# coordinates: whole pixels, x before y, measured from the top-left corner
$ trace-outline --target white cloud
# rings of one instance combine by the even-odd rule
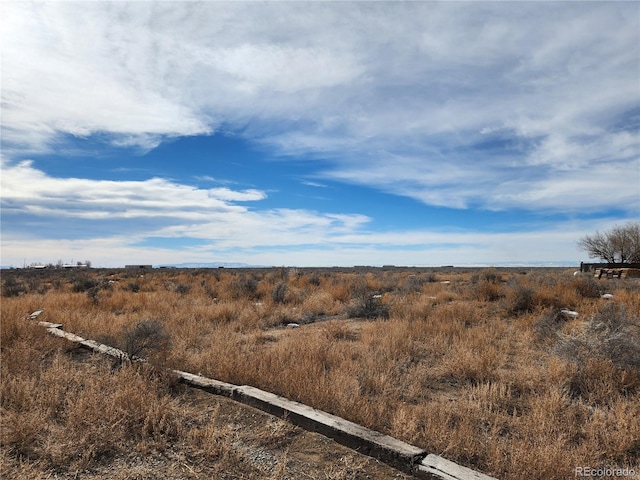
[[[238,90],[251,94],[263,90],[290,93],[305,89],[326,88],[347,83],[354,80],[361,71],[354,65],[353,59],[346,56],[342,57],[322,49],[271,45],[256,45],[245,44],[212,52],[209,62],[212,67],[239,80],[237,86]]]
[[[562,203],[564,211],[570,210],[574,212],[584,211],[584,204],[588,201],[590,208],[605,210],[613,205],[628,212],[630,216],[640,217],[640,159],[633,162],[619,162],[613,161],[594,164],[586,168],[580,168],[569,171],[559,171],[551,178],[529,180],[525,178],[506,184],[492,196],[496,209],[504,209],[512,205],[535,205],[539,208],[552,212],[558,209],[558,204]]]
[[[237,191],[226,188],[199,189],[191,186],[178,184],[157,177],[143,181],[122,181],[94,180],[78,178],[58,178],[52,177],[33,167],[31,161],[24,161],[14,166],[2,164],[3,175],[1,180],[3,209],[7,213],[29,213],[54,217],[74,217],[91,219],[100,218],[129,218],[158,216],[197,220],[205,218],[213,212],[239,212],[246,211],[245,207],[234,205],[230,202],[258,201],[267,197],[265,193],[254,189]]]
[[[168,2],[3,3],[2,148],[11,155],[50,148],[65,135],[105,134],[114,145],[153,148],[166,137],[212,133],[222,125],[273,147],[278,153],[298,155],[320,154],[334,163],[322,172],[327,178],[367,185],[433,205],[459,207],[548,209],[590,212],[615,208],[634,210],[638,205],[636,185],[629,178],[614,182],[616,194],[608,196],[591,195],[588,171],[613,182],[600,163],[611,162],[624,172],[636,172],[640,148],[636,125],[621,126],[632,111],[640,109],[640,18],[634,2],[448,3],[340,3]]]
[[[304,185],[305,185],[318,188],[327,188],[327,186],[328,185],[317,182],[311,181],[304,181],[300,182]]]

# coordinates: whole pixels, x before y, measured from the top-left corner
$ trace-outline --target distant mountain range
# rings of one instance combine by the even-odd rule
[[[259,265],[254,265],[242,263],[224,262],[215,262],[213,263],[190,263],[168,264],[163,264],[156,266],[162,268],[162,267],[185,268],[218,268],[222,267],[227,268],[260,268],[265,266]]]
[[[537,267],[568,267],[579,266],[579,262],[571,261],[550,261],[548,262],[541,261],[537,262],[513,262],[481,263],[475,264],[467,263],[463,263],[455,266],[463,268],[468,267],[476,268],[481,267]],[[221,267],[230,268],[267,268],[270,266],[240,263],[226,262],[216,262],[212,263],[194,263],[162,264],[156,267],[191,268],[217,268]],[[415,265],[397,265],[407,267],[432,268],[437,268],[440,266],[434,265],[423,265],[417,264]],[[383,265],[367,265],[370,267],[380,267]],[[347,265],[340,268],[352,268]]]

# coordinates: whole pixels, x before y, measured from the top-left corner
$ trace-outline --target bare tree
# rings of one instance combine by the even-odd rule
[[[597,232],[593,235],[587,235],[578,242],[578,246],[583,250],[586,251],[591,258],[599,258],[609,263],[633,263],[640,262],[640,222],[636,221],[632,221],[623,226],[615,226],[611,231],[603,233]]]

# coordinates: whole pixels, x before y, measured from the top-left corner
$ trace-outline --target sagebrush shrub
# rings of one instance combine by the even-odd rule
[[[546,341],[555,337],[560,329],[567,321],[567,317],[561,313],[560,309],[553,309],[540,317],[533,325],[534,332],[538,341]]]
[[[504,296],[503,288],[501,285],[491,281],[483,280],[476,285],[475,290],[475,296],[478,300],[485,301],[490,301],[492,302],[498,300]]]
[[[120,338],[118,342],[122,350],[127,354],[130,359],[140,358],[152,353],[168,348],[169,344],[169,337],[161,323],[156,320],[144,320],[135,324],[133,328],[128,326],[124,326],[121,332]]]
[[[602,284],[597,281],[591,276],[579,276],[572,279],[572,286],[576,291],[579,295],[585,298],[599,298],[604,291]]]
[[[11,297],[18,296],[21,294],[26,293],[27,289],[22,283],[17,281],[14,277],[7,277],[3,283],[2,288],[2,295],[5,297]]]
[[[624,306],[611,303],[606,305],[595,315],[589,319],[582,329],[568,335],[564,335],[560,338],[556,347],[556,351],[559,355],[579,364],[583,363],[590,359],[601,359],[610,361],[618,368],[640,369],[640,327],[637,323],[637,319],[632,319],[627,315]]]
[[[534,293],[533,289],[517,284],[509,290],[506,296],[506,308],[509,313],[517,315],[535,311]]]
[[[365,284],[357,284],[352,287],[352,298],[346,309],[347,316],[350,318],[365,318],[369,319],[376,318],[389,318],[389,306],[383,303],[381,295],[371,293]]]
[[[90,290],[99,286],[99,282],[95,279],[87,277],[81,277],[74,280],[73,285],[73,292],[77,293],[86,292]]]
[[[181,283],[177,285],[175,289],[176,293],[177,293],[181,295],[185,295],[190,292],[192,287],[188,284]]]
[[[234,299],[239,299],[243,298],[250,299],[254,299],[258,298],[258,288],[259,280],[254,277],[242,275],[242,276],[232,283],[232,295]]]
[[[271,298],[274,303],[285,303],[286,299],[287,291],[287,284],[284,282],[278,282],[274,287],[271,292]]]
[[[503,281],[502,275],[498,273],[495,269],[491,268],[484,270],[478,274],[472,275],[470,279],[471,283],[475,283],[486,282],[496,284],[502,283]]]
[[[122,288],[126,291],[129,291],[135,293],[139,292],[140,290],[140,284],[137,282],[129,282],[127,286],[126,286]]]

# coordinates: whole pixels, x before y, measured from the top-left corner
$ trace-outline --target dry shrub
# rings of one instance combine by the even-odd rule
[[[496,301],[504,296],[504,290],[502,285],[486,280],[482,280],[476,285],[475,290],[475,298],[481,301]]]
[[[544,343],[555,339],[559,331],[567,322],[567,317],[558,310],[554,309],[545,313],[533,324],[533,329],[537,340]]]
[[[162,392],[163,388],[139,368],[127,368],[111,373],[105,364],[94,362],[82,371],[74,368],[66,357],[57,355],[49,367],[41,371],[23,372],[23,377],[3,378],[2,419],[2,445],[12,456],[41,462],[45,467],[63,471],[71,471],[84,468],[93,462],[107,460],[132,445],[148,442],[167,444],[177,435],[181,425],[176,421],[173,402]],[[29,398],[17,393],[26,387],[29,391]]]
[[[135,327],[124,326],[122,332],[120,341],[118,342],[120,347],[127,355],[129,359],[144,358],[149,355],[157,355],[161,352],[169,348],[170,343],[170,339],[161,322],[157,320],[144,320],[135,324]]]
[[[435,297],[424,295],[409,295],[395,296],[389,307],[389,313],[391,318],[413,321],[421,321],[427,318],[433,310],[433,308],[437,301]]]
[[[249,299],[254,300],[260,298],[260,294],[258,290],[259,280],[255,277],[242,274],[240,277],[233,282],[231,293],[233,299]]]
[[[354,341],[359,338],[359,334],[344,321],[331,321],[324,323],[323,328],[324,333],[329,341],[340,340]]]
[[[580,364],[589,359],[601,359],[610,361],[616,367],[636,370],[640,370],[640,325],[637,319],[633,319],[627,316],[624,306],[611,303],[604,306],[601,310],[587,321],[583,328],[572,334],[562,336],[556,348],[558,354]]]
[[[578,296],[573,288],[567,286],[567,284],[559,283],[561,284],[544,284],[534,288],[533,297],[533,302],[538,308],[545,309],[576,308],[579,304],[581,299]]]
[[[100,282],[97,279],[86,276],[79,276],[74,280],[73,285],[73,292],[77,293],[82,292],[86,292],[99,286]]]
[[[458,382],[468,382],[474,385],[487,382],[492,381],[498,378],[498,369],[505,363],[505,357],[496,347],[486,344],[476,345],[469,345],[462,343],[458,343],[449,353],[443,361],[442,370],[444,376],[449,376]]]
[[[432,313],[429,318],[430,322],[434,325],[432,327],[437,333],[441,329],[446,332],[456,331],[460,331],[458,327],[469,328],[482,322],[483,318],[483,313],[478,302],[470,301],[453,301],[448,303],[438,304],[432,309]]]
[[[268,311],[270,312],[263,319],[263,325],[266,327],[274,327],[286,325],[290,323],[304,324],[313,322],[314,318],[310,315],[303,316],[303,312],[293,307],[282,305],[278,305]]]
[[[414,274],[407,276],[400,290],[405,293],[417,293],[421,292],[425,284],[437,282],[437,277],[435,273],[431,272],[426,274]]]
[[[348,301],[351,297],[351,291],[350,284],[348,278],[338,277],[333,278],[331,283],[328,287],[329,292],[335,300],[343,303]]]
[[[579,329],[569,334],[561,335],[555,348],[557,354],[575,364],[575,369],[570,381],[572,394],[590,403],[605,404],[616,395],[635,394],[640,387],[640,334],[637,320],[628,317],[623,306],[611,303],[606,305]]]
[[[618,369],[609,361],[601,359],[589,359],[580,365],[574,364],[567,381],[569,392],[572,398],[583,402],[589,405],[604,406],[609,404],[616,398],[623,396],[632,396],[636,394],[640,385],[640,377],[637,372]]]
[[[211,308],[210,317],[214,322],[219,323],[230,323],[238,320],[240,316],[239,313],[238,303],[224,302],[215,305]]]
[[[505,301],[505,308],[508,313],[514,315],[518,315],[535,311],[536,306],[534,300],[534,290],[530,287],[519,284],[517,284],[508,289]]]
[[[2,287],[2,297],[13,297],[18,296],[27,292],[27,288],[24,284],[13,277],[9,277],[4,280]]]
[[[590,275],[581,275],[573,278],[569,286],[574,289],[578,295],[584,298],[599,298],[604,292],[603,285],[597,281]]]
[[[287,284],[284,282],[278,282],[273,288],[271,292],[271,298],[274,303],[285,303],[287,296]]]
[[[493,268],[489,268],[482,271],[479,276],[481,281],[484,281],[490,283],[496,284],[500,284],[504,282],[502,275],[498,271]],[[473,281],[473,276],[471,280]]]
[[[485,301],[494,301],[504,296],[502,285],[504,283],[502,275],[493,268],[489,268],[471,276],[469,280],[472,286],[473,294],[478,300]]]
[[[334,315],[338,313],[342,310],[342,305],[334,299],[330,292],[324,290],[317,290],[310,294],[299,308],[304,312],[311,317],[316,317],[324,315]]]
[[[351,300],[346,309],[346,313],[349,318],[364,318],[368,319],[379,318],[389,318],[389,306],[383,303],[382,299],[382,295],[371,289],[367,283],[354,283],[351,288],[352,293]]]

